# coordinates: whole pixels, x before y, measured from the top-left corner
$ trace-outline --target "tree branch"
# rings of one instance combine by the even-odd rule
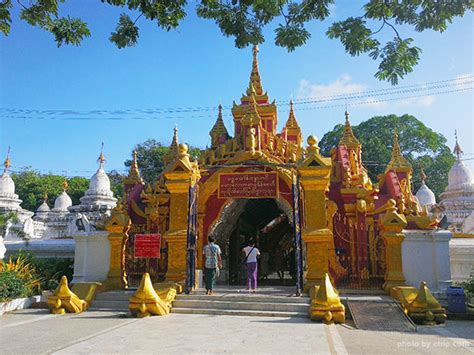
[[[394,26],[388,22],[387,22],[385,18],[383,20],[384,24],[386,24],[392,28],[396,34],[399,40],[400,39],[401,41],[401,38],[398,32]]]

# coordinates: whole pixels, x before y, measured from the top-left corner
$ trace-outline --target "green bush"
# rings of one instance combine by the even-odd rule
[[[471,278],[468,280],[460,283],[460,286],[464,288],[465,292],[466,293],[470,295],[470,296],[474,296],[474,278]]]
[[[65,275],[70,282],[73,277],[73,268],[74,260],[70,258],[50,258],[40,259],[35,257],[33,253],[24,251],[21,251],[15,255],[15,259],[20,258],[27,260],[34,268],[36,277],[41,280],[40,286],[41,290],[55,290],[57,287],[62,276]]]
[[[18,298],[22,298],[30,296],[30,289],[25,281],[17,271],[8,270],[0,272],[0,302],[3,302]]]

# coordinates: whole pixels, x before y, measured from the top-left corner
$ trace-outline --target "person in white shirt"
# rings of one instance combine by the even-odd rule
[[[255,242],[252,240],[250,240],[248,246],[242,249],[245,258],[244,263],[246,264],[247,272],[247,289],[251,292],[255,292],[257,287],[257,276],[258,272],[257,267],[258,263],[257,262],[257,258],[260,254],[260,252],[255,246]]]

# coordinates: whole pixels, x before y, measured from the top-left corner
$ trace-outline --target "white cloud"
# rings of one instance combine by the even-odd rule
[[[328,84],[314,84],[309,81],[305,79],[300,80],[299,86],[297,92],[297,99],[314,98],[321,98],[329,96],[342,95],[352,94],[359,93],[365,90],[368,87],[365,85],[352,82],[351,76],[347,74],[343,74],[336,80]]]
[[[427,95],[427,96],[412,98],[407,98],[394,101],[394,105],[397,107],[417,106],[420,107],[431,107],[435,100],[435,96]]]
[[[356,96],[370,89],[367,85],[360,83],[353,82],[350,74],[342,74],[338,79],[327,84],[318,84],[312,83],[306,79],[300,80],[297,92],[297,99],[315,100],[317,103],[346,104],[345,100],[334,100],[334,96],[344,95],[348,95],[347,104],[350,106],[354,105],[358,107],[370,108],[379,111],[400,108],[404,108],[412,106],[423,107],[430,107],[435,101],[435,97],[427,94],[426,96],[409,98],[402,98],[398,100],[390,100],[392,96],[366,96],[349,98],[352,96]],[[471,74],[459,75],[458,79],[463,79]]]

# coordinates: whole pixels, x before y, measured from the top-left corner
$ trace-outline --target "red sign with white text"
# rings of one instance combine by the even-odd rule
[[[221,198],[278,198],[278,176],[276,172],[248,172],[246,173],[223,173],[219,174],[218,197]]]
[[[161,234],[136,234],[134,241],[134,258],[160,258],[161,238]]]

